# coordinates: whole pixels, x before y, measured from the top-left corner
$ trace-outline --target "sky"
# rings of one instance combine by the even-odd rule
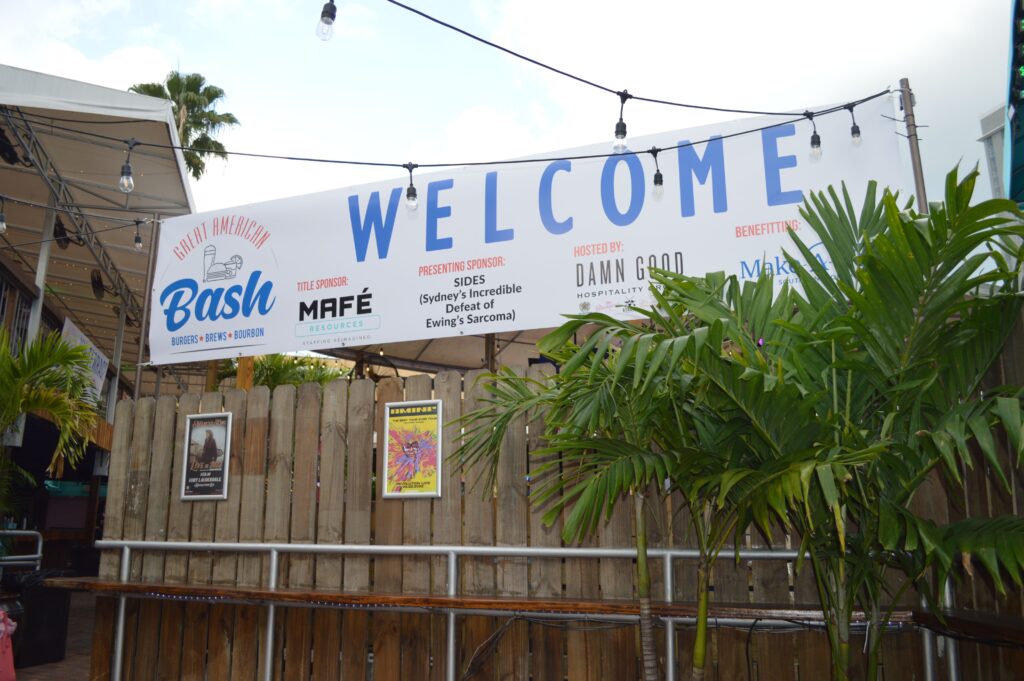
[[[0,63],[122,89],[139,82],[161,81],[170,69],[200,73],[227,93],[219,110],[233,112],[242,124],[219,137],[229,150],[326,158],[425,163],[519,157],[610,140],[618,112],[618,97],[579,84],[493,50],[381,0],[339,0],[335,37],[326,43],[314,36],[321,0],[184,0],[174,3],[133,0],[0,0],[5,37],[0,43]],[[983,167],[975,198],[990,196],[978,119],[1005,102],[1012,3],[1008,0],[865,0],[849,4],[802,0],[707,2],[656,0],[630,3],[606,0],[407,0],[414,7],[528,55],[607,86],[655,98],[737,108],[799,110],[858,99],[909,78],[916,100],[929,198],[939,199],[944,176],[954,165]],[[202,211],[397,177],[401,171],[233,157],[208,163],[209,172],[192,186],[197,209]],[[631,135],[677,130],[737,117],[629,101],[625,116]],[[850,141],[822,139],[825,153],[829,144]]]

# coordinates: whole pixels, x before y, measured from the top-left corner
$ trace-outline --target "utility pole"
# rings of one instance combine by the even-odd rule
[[[928,213],[928,204],[926,195],[925,184],[917,131],[917,126],[913,106],[913,97],[908,78],[901,78],[900,83],[901,100],[907,132],[907,137],[909,145],[915,185],[915,190],[919,212],[923,214]]]

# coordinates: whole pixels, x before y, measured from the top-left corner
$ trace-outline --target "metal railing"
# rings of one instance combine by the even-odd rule
[[[116,549],[121,551],[120,581],[129,582],[131,551],[208,552],[258,553],[269,555],[268,590],[277,590],[279,559],[281,553],[327,555],[418,556],[446,556],[447,596],[458,597],[458,560],[463,557],[635,559],[637,550],[622,548],[426,545],[306,544],[278,543],[158,541],[136,540],[99,540],[94,545],[99,549]],[[663,598],[666,603],[673,602],[674,583],[673,561],[680,559],[696,560],[701,556],[696,548],[648,548],[648,558],[662,560],[664,568]],[[497,610],[448,610],[446,638],[446,681],[456,681],[456,624],[456,615],[502,615],[510,612]],[[675,623],[693,623],[694,617],[663,617],[665,632],[665,655],[666,681],[675,681]],[[122,594],[119,598],[111,681],[121,681],[126,600],[128,596]],[[796,561],[799,551],[786,549],[742,548],[737,553],[741,561]],[[272,681],[274,639],[275,603],[267,603],[266,642],[264,653],[264,680]],[[794,622],[757,619],[757,626],[766,628],[792,627]],[[587,619],[637,621],[637,615],[588,615]],[[579,619],[579,616],[553,613],[529,613],[535,617],[549,619]],[[723,625],[749,624],[754,618],[717,618],[717,623]],[[926,681],[936,681],[933,660],[925,659]],[[958,681],[959,677],[950,672],[950,681]],[[403,610],[389,606],[387,610]]]
[[[13,566],[24,567],[32,567],[37,570],[41,567],[43,548],[43,538],[40,532],[31,530],[0,530],[0,538],[7,537],[32,537],[36,538],[35,552],[31,554],[22,554],[6,555],[0,556],[0,568]]]

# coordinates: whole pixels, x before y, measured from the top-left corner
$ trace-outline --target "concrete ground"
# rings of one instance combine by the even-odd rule
[[[64,681],[88,678],[89,670],[94,621],[95,596],[88,592],[73,592],[71,598],[66,655],[63,661],[54,663],[16,669],[16,681]]]

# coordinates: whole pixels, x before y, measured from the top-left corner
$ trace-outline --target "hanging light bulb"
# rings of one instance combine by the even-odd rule
[[[662,173],[659,168],[657,159],[660,149],[656,147],[652,147],[649,151],[654,159],[656,170],[653,177],[652,198],[656,201],[660,201],[664,196],[664,182]]]
[[[413,183],[413,170],[418,167],[416,164],[411,163],[407,163],[402,166],[409,171],[410,182],[406,192],[406,206],[411,211],[415,211],[418,207],[418,202],[417,191]]]
[[[810,151],[809,155],[811,160],[816,162],[822,157],[821,143],[821,139],[816,129],[816,125],[814,121],[814,113],[806,110],[803,115],[809,119],[812,124],[812,134],[810,142]]]
[[[625,90],[617,93],[620,99],[620,116],[618,121],[615,126],[614,134],[613,151],[616,153],[623,153],[628,150],[626,141],[627,135],[627,127],[623,118],[624,105],[626,101],[633,97]]]
[[[316,36],[323,41],[327,41],[331,39],[333,35],[337,9],[333,0],[330,0],[323,6],[320,18],[316,28]]]
[[[5,218],[5,200],[2,198],[0,198],[0,234],[4,234],[7,230],[7,226]]]
[[[124,193],[131,193],[134,188],[134,181],[132,175],[132,166],[129,161],[122,165],[120,178],[118,184],[119,189]]]
[[[819,161],[822,155],[820,135],[815,130],[812,134],[810,143],[811,147],[810,154],[809,154],[812,161]]]
[[[860,146],[862,141],[861,138],[861,132],[859,127],[856,122],[854,115],[854,106],[851,102],[844,107],[850,112],[852,125],[851,126],[851,141],[854,146]]]
[[[140,229],[141,221],[136,220],[135,223],[136,228],[136,232],[134,238],[134,246],[137,251],[142,251],[143,247],[143,240],[141,236]]]
[[[132,192],[134,188],[134,184],[132,168],[130,157],[132,151],[137,142],[133,139],[128,140],[128,150],[126,160],[121,169],[121,175],[118,184],[120,191],[127,194]]]

